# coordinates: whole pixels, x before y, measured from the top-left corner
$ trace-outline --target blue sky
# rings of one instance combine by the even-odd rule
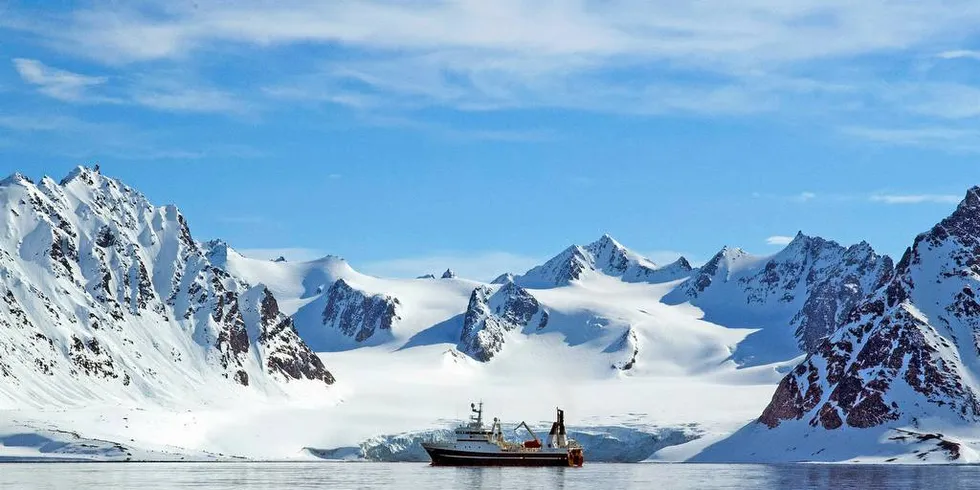
[[[383,0],[309,2],[279,1],[103,1],[5,2],[0,7],[0,171],[61,177],[76,164],[100,162],[104,171],[140,189],[156,203],[178,203],[199,239],[218,237],[254,255],[284,254],[295,259],[333,252],[371,273],[410,276],[451,267],[483,279],[498,271],[524,269],[574,243],[589,242],[607,231],[628,246],[664,262],[681,253],[702,262],[726,243],[769,254],[798,230],[848,243],[866,240],[883,252],[897,255],[921,232],[949,213],[968,187],[980,183],[980,4],[973,1],[746,0],[741,2],[478,0],[398,2]]]

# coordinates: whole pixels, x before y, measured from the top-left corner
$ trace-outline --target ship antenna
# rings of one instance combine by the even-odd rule
[[[471,421],[476,423],[482,425],[482,408],[484,402],[480,401],[478,407],[476,403],[471,403],[471,412],[476,415],[471,415]]]

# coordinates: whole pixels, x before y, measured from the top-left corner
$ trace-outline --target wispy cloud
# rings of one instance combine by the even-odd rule
[[[766,245],[772,245],[783,246],[787,245],[793,241],[794,237],[790,236],[774,235],[766,238]]]
[[[975,118],[980,116],[980,87],[970,84],[945,82],[947,83],[917,83],[891,90],[891,97],[896,98],[895,103],[909,112],[938,118],[954,120]]]
[[[946,127],[942,126],[907,128],[875,127],[852,127],[841,128],[842,133],[851,136],[893,146],[899,146],[934,149],[954,153],[980,153],[980,130],[957,127]]]
[[[355,268],[363,272],[377,276],[410,278],[428,274],[438,274],[450,267],[460,277],[477,280],[488,281],[505,272],[521,273],[542,262],[541,258],[527,256],[499,251],[487,251],[472,253],[450,253],[375,261],[362,264],[355,264]]]
[[[951,50],[942,52],[937,55],[939,58],[946,59],[964,59],[975,60],[980,61],[980,50]]]
[[[13,10],[0,23],[5,32],[28,32],[46,47],[109,67],[116,72],[178,67],[209,72],[211,79],[162,87],[143,84],[148,77],[103,77],[62,71],[63,85],[43,89],[64,100],[84,100],[94,88],[111,85],[106,96],[155,110],[241,114],[268,105],[337,105],[381,118],[435,107],[474,112],[544,108],[646,116],[675,115],[746,117],[765,114],[817,121],[871,119],[896,115],[924,119],[973,120],[980,117],[979,88],[970,76],[948,70],[916,71],[918,62],[978,58],[974,45],[937,53],[937,47],[975,37],[980,20],[980,4],[971,0],[952,0],[944,2],[813,0],[768,0],[679,2],[627,0],[587,1],[509,0],[307,2],[302,0],[207,2],[145,0],[123,3],[90,2],[59,14],[31,15]],[[463,129],[426,124],[383,126],[417,130],[445,138],[502,141],[538,141],[552,136],[519,129]],[[230,89],[229,74],[237,66],[289,59],[262,73],[257,90]],[[201,62],[219,52],[221,63]],[[939,144],[935,139],[920,139],[919,146]]]
[[[809,191],[805,191],[793,196],[792,200],[799,202],[807,202],[812,200],[816,198],[818,194]]]
[[[406,128],[426,132],[443,139],[455,141],[485,141],[508,142],[539,142],[557,139],[557,133],[546,129],[494,129],[463,127],[455,127],[403,116],[388,116],[363,114],[357,119],[367,125],[377,127],[385,127]]]
[[[132,102],[149,108],[171,112],[226,113],[242,114],[249,111],[244,102],[225,91],[215,89],[183,88],[172,87],[141,87],[132,91],[130,95]]]
[[[890,3],[804,0],[790,3],[773,0],[682,2],[615,0],[609,2],[485,0],[394,2],[379,0],[311,3],[297,0],[274,2],[244,0],[237,2],[133,2],[126,5],[95,3],[64,16],[9,16],[8,28],[31,31],[58,49],[117,66],[157,61],[180,62],[201,53],[240,46],[270,50],[293,45],[337,47],[358,52],[358,57],[340,56],[311,67],[303,83],[273,84],[269,95],[319,100],[363,108],[380,104],[446,105],[468,110],[541,106],[645,114],[688,112],[703,114],[752,114],[777,108],[785,97],[797,96],[797,104],[823,93],[854,93],[853,83],[811,78],[798,68],[807,63],[906,50],[972,31],[980,21],[980,6],[970,1]],[[947,57],[963,56],[968,50],[946,52]]]
[[[507,54],[597,62],[628,55],[696,64],[711,61],[725,68],[770,62],[790,62],[905,48],[947,34],[969,32],[980,17],[980,7],[967,0],[956,0],[939,4],[919,2],[890,3],[805,0],[789,4],[775,0],[752,0],[736,3],[712,1],[695,3],[619,0],[602,3],[503,0],[489,3],[481,0],[449,2],[422,1],[408,4],[378,0],[315,3],[296,0],[273,2],[245,0],[238,2],[171,2],[162,7],[151,2],[136,2],[126,5],[97,3],[88,9],[80,8],[58,29],[54,23],[22,22],[21,28],[43,31],[63,48],[106,61],[125,62],[181,58],[219,42],[247,44],[262,47],[301,43],[337,43],[374,49],[425,52],[451,50],[500,54],[492,59],[507,59]],[[873,18],[875,30],[865,29]]]
[[[113,158],[138,161],[161,160],[199,160],[207,158],[263,158],[267,155],[261,151],[243,144],[227,144],[211,142],[204,147],[194,147],[161,132],[136,128],[128,124],[107,121],[97,122],[66,115],[39,112],[35,114],[12,114],[0,115],[0,133],[16,133],[17,137],[10,144],[30,153],[61,156],[81,160]],[[41,145],[35,138],[43,134],[46,138]]]
[[[35,86],[40,93],[59,100],[74,102],[101,102],[110,101],[110,99],[93,94],[91,89],[104,85],[108,79],[104,77],[89,76],[50,67],[37,60],[20,58],[12,59],[15,68],[23,81]]]
[[[100,104],[104,103],[137,105],[156,110],[171,112],[217,113],[245,114],[249,111],[247,104],[227,91],[206,87],[195,86],[192,81],[171,72],[156,73],[152,76],[131,77],[118,84],[109,84],[109,77],[84,75],[48,66],[38,60],[17,58],[12,61],[23,81],[37,88],[39,93],[58,100],[75,103]]]
[[[819,197],[822,199],[830,196],[822,195],[818,196],[817,193],[809,191],[801,191],[801,192],[794,194],[768,193],[754,192],[750,195],[754,199],[762,199],[784,201],[799,203],[806,203],[814,200]]]
[[[67,131],[80,128],[88,124],[72,117],[57,115],[18,114],[16,115],[0,115],[0,128],[12,131],[25,132],[48,131]]]
[[[916,204],[929,203],[952,204],[958,203],[962,200],[962,196],[947,194],[875,194],[869,197],[869,201],[887,204]]]

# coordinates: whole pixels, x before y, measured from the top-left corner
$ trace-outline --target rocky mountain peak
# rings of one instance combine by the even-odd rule
[[[962,245],[975,245],[980,243],[980,186],[969,189],[965,197],[958,205],[952,214],[933,227],[930,231],[920,237],[935,245],[950,237],[955,237]]]
[[[0,181],[0,186],[17,185],[33,185],[33,181],[29,178],[19,172],[16,172],[1,180]]]
[[[528,291],[512,282],[508,282],[495,290],[489,286],[480,286],[473,291],[464,318],[464,324],[457,349],[481,362],[487,362],[500,352],[504,346],[509,332],[524,329],[529,327],[540,330],[547,326],[549,318],[548,314]]]
[[[613,250],[621,252],[625,252],[626,248],[608,233],[604,233],[599,239],[585,246],[585,249],[594,254],[599,254],[603,251],[607,250],[611,251]]]
[[[339,279],[327,290],[327,302],[322,314],[323,325],[353,339],[359,343],[372,339],[379,334],[390,335],[393,327],[401,318],[398,313],[402,305],[397,298],[387,295],[372,295],[355,288],[343,279]]]
[[[89,185],[96,185],[97,181],[101,178],[101,173],[87,167],[79,165],[69,172],[63,180],[59,183],[62,185],[68,185],[77,180]]]
[[[514,282],[515,278],[514,274],[508,273],[504,273],[494,279],[490,284],[504,284],[510,282]]]
[[[451,269],[447,269],[441,276],[442,279],[453,279],[457,277],[456,273]]]
[[[740,249],[726,246],[704,265],[693,272],[690,280],[665,298],[666,302],[674,304],[688,301],[702,308],[708,317],[727,325],[761,325],[783,330],[789,324],[801,350],[813,352],[822,339],[833,332],[848,316],[851,310],[866,296],[882,286],[892,276],[892,263],[889,258],[878,255],[865,243],[846,248],[832,241],[806,235],[800,231],[784,249],[769,257],[753,256]]]
[[[530,270],[521,276],[513,277],[514,282],[524,287],[537,288],[547,288],[564,286],[580,279],[587,273],[598,273],[619,278],[626,282],[647,282],[652,283],[667,282],[685,277],[690,271],[690,265],[686,260],[680,260],[666,267],[659,267],[647,258],[630,250],[608,235],[604,235],[597,240],[585,246],[573,245],[545,263]]]
[[[980,388],[974,381],[980,373],[980,304],[975,296],[980,284],[980,227],[980,199],[974,187],[952,214],[927,232],[918,236],[899,262],[893,274],[871,294],[857,304],[837,331],[825,340],[791,373],[783,379],[759,422],[774,428],[786,424],[806,423],[814,428],[836,430],[842,427],[867,428],[890,424],[918,423],[921,419],[980,421]]]

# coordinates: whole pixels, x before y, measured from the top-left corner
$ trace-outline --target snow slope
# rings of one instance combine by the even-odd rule
[[[753,256],[740,249],[725,247],[703,266],[693,272],[690,280],[667,296],[666,301],[671,304],[692,303],[705,311],[705,319],[728,326],[754,326],[763,329],[740,346],[734,357],[742,365],[765,364],[792,356],[801,351],[812,352],[824,337],[831,334],[860,300],[883,285],[891,276],[893,266],[890,257],[878,255],[865,241],[846,248],[832,241],[799,233],[781,252],[767,257]]]

